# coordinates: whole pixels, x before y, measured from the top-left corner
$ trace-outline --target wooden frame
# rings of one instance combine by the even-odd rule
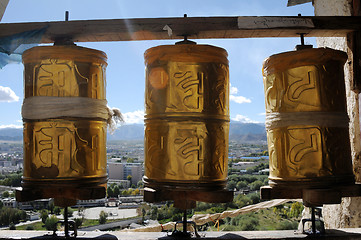
[[[62,38],[69,38],[76,42],[130,41],[135,40],[157,40],[182,39],[185,34],[194,39],[227,38],[252,38],[275,37],[297,37],[300,33],[304,33],[308,37],[335,37],[344,36],[348,33],[361,30],[361,17],[349,17],[339,16],[335,17],[315,16],[287,16],[283,17],[277,16],[253,17],[247,17],[194,17],[172,18],[150,18],[128,19],[92,20],[47,22],[19,23],[0,23],[0,38],[8,37],[21,32],[44,28],[47,28],[45,33],[41,41],[43,43],[52,43],[55,39]]]

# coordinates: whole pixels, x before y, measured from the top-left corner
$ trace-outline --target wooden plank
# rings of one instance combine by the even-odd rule
[[[206,191],[190,190],[186,191],[169,189],[156,189],[145,187],[144,190],[144,201],[153,203],[165,201],[169,200],[180,201],[199,201],[211,203],[222,203],[231,202],[233,198],[234,192],[226,190]]]
[[[66,37],[71,38],[76,42],[122,41],[143,40],[181,39],[183,35],[188,35],[192,39],[229,38],[252,38],[275,37],[298,37],[298,33],[306,33],[308,37],[329,37],[344,36],[349,32],[361,30],[361,17],[346,17],[342,16],[328,17],[323,16],[307,17],[296,17],[292,16],[282,17],[277,16],[267,17],[198,17],[176,18],[150,18],[128,19],[93,20],[46,22],[18,23],[0,23],[0,38],[10,36],[17,33],[48,27],[43,37],[42,43],[51,43],[57,38]]]
[[[0,20],[1,20],[4,14],[8,4],[9,0],[0,0]]]
[[[261,199],[265,200],[276,199],[295,199],[302,198],[305,206],[321,206],[324,204],[337,204],[341,202],[341,197],[357,197],[361,196],[361,184],[354,184],[335,186],[329,186],[329,188],[324,188],[320,189],[316,188],[298,188],[290,183],[290,187],[278,187],[264,186],[260,188]]]

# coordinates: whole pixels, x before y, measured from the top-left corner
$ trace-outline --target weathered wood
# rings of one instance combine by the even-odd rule
[[[261,187],[261,199],[267,200],[274,199],[298,199],[302,198],[305,205],[308,206],[321,206],[324,204],[339,204],[342,197],[356,197],[361,196],[361,184],[351,184],[344,186],[331,186],[325,189],[304,189],[290,186],[288,187],[277,187],[265,186]]]
[[[228,190],[206,191],[191,190],[187,191],[182,190],[160,189],[154,189],[147,187],[144,190],[144,201],[154,203],[170,200],[174,200],[176,202],[180,209],[186,209],[190,208],[195,207],[195,201],[199,201],[211,203],[224,203],[229,202],[233,200],[233,192]],[[190,206],[188,207],[180,207],[183,205],[179,203],[183,201],[184,202],[183,206]]]
[[[69,188],[59,187],[49,186],[51,187],[27,188],[16,188],[16,200],[19,202],[26,202],[35,200],[40,199],[52,198],[82,200],[93,199],[98,199],[103,198],[106,194],[106,186],[99,186],[79,188]]]
[[[302,17],[264,17],[198,17],[176,18],[150,18],[128,19],[94,20],[69,21],[49,22],[17,23],[0,23],[0,38],[10,36],[17,33],[48,27],[42,39],[41,43],[52,43],[56,38],[70,37],[76,42],[124,41],[141,40],[181,39],[183,35],[189,35],[189,38],[194,39],[225,38],[252,38],[275,37],[297,37],[299,33],[305,33],[307,37],[327,37],[344,36],[349,32],[361,30],[361,17],[346,17],[342,16],[332,17],[319,16],[309,17],[302,16]]]

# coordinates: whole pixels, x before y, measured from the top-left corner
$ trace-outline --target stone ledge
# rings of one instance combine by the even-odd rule
[[[335,239],[340,240],[348,240],[361,239],[361,228],[350,228],[346,229],[326,230],[326,234],[322,236],[308,236],[304,234],[295,233],[293,230],[275,231],[248,231],[226,232],[200,232],[201,238],[196,238],[201,240],[214,239],[230,240],[239,239],[259,239],[257,240],[286,239],[294,240],[301,239],[324,239],[331,240]],[[161,240],[176,239],[163,232],[122,232],[118,231],[108,232],[101,232],[97,231],[87,232],[79,231],[77,239],[100,239],[114,240],[118,239],[125,240],[152,240],[161,239]],[[44,231],[30,231],[8,230],[0,230],[0,239],[8,240],[23,239],[41,240],[54,239],[66,239],[63,237],[53,237],[52,232]]]

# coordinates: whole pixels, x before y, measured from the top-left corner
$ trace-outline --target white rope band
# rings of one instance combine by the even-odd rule
[[[57,97],[39,96],[33,97],[25,98],[23,102],[22,109],[22,115],[23,119],[27,119],[31,120],[38,119],[46,119],[64,117],[91,118],[98,118],[106,120],[110,129],[113,130],[115,129],[117,123],[123,122],[123,119],[119,109],[113,108],[112,109],[107,106],[107,101],[105,100],[88,98],[84,97]]]
[[[266,119],[265,124],[267,130],[271,130],[277,128],[290,126],[295,125],[315,125],[323,127],[339,127],[346,128],[348,127],[349,119],[345,112],[297,112],[293,113],[266,113]]]

